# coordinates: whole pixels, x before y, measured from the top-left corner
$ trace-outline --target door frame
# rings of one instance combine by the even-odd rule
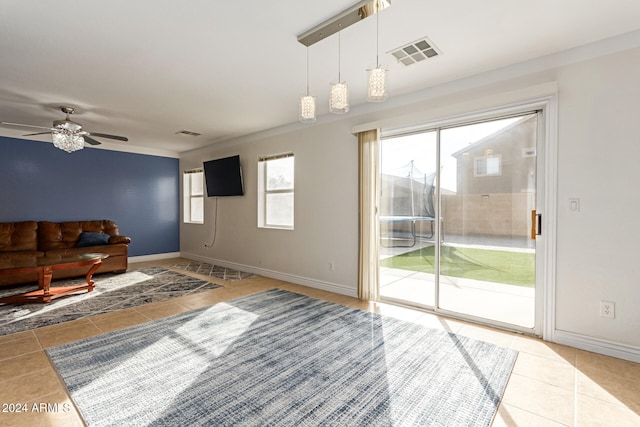
[[[404,134],[417,133],[489,120],[505,116],[523,114],[529,112],[538,111],[536,155],[536,212],[542,216],[542,235],[536,237],[536,271],[534,328],[529,328],[441,309],[436,307],[430,308],[420,306],[420,308],[438,314],[508,330],[516,331],[541,337],[546,340],[552,339],[555,322],[556,256],[557,190],[557,156],[558,106],[557,93],[551,94],[495,107],[463,113],[426,123],[395,127],[391,129],[381,129],[381,138]],[[439,246],[436,246],[436,282],[439,280]],[[436,218],[440,213],[440,200],[436,205]],[[439,240],[440,227],[436,227],[436,241]],[[437,146],[437,160],[439,163],[439,140]],[[436,283],[436,301],[438,297],[438,283]],[[440,199],[439,187],[435,196]],[[389,302],[400,302],[390,299]]]

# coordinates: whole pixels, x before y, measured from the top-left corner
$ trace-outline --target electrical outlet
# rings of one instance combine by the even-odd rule
[[[336,270],[335,269],[335,263],[332,261],[330,261],[329,264],[329,269],[332,271]]]
[[[614,319],[615,317],[615,303],[610,301],[600,301],[600,316],[606,318]]]

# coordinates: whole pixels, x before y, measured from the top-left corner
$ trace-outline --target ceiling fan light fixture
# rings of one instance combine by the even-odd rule
[[[70,153],[84,148],[84,144],[85,142],[82,136],[64,129],[60,129],[52,132],[52,138],[54,146],[68,153]]]

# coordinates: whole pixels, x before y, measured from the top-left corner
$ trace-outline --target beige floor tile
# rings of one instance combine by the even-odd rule
[[[147,304],[134,308],[138,312],[149,318],[154,320],[178,314],[190,310],[186,307],[169,300],[155,303]]]
[[[5,343],[0,344],[0,361],[4,359],[11,358],[43,349],[42,348],[35,335],[31,332],[20,336],[20,338],[4,342]]]
[[[457,331],[457,334],[478,340],[491,343],[501,347],[509,348],[515,338],[514,334],[478,325],[466,324]]]
[[[53,327],[42,328],[34,331],[43,348],[49,348],[97,335],[98,335],[104,332],[91,322],[83,322],[70,327],[59,328]]]
[[[605,378],[604,375],[598,374],[593,377],[586,375],[578,370],[576,379],[578,396],[587,396],[619,406],[627,407],[635,411],[640,414],[640,384],[637,382],[612,378]]]
[[[88,318],[81,318],[79,319],[63,322],[56,324],[39,328],[34,330],[34,332],[37,331],[41,333],[48,333],[54,331],[60,331],[67,328],[75,328],[85,326],[89,326],[92,324]]]
[[[33,371],[41,369],[49,364],[49,360],[46,354],[41,350],[25,354],[24,354],[11,358],[2,360],[0,364],[0,384],[8,379],[27,374]]]
[[[576,375],[575,368],[569,364],[548,359],[528,353],[520,352],[516,361],[513,372],[517,374],[531,378],[572,391],[575,391],[575,379]]]
[[[128,309],[115,312],[107,313],[96,316],[90,318],[91,322],[97,326],[102,332],[109,332],[148,322],[152,319],[139,312],[134,309]]]
[[[577,400],[577,425],[581,427],[599,427],[604,426],[627,427],[635,427],[640,426],[640,413],[623,406],[614,405],[591,397],[578,395]]]
[[[27,427],[52,427],[57,426],[72,427],[76,427],[84,426],[84,422],[77,412],[70,398],[63,391],[58,391],[27,402],[22,407],[26,412],[13,413],[0,415],[0,426]]]
[[[513,373],[510,378],[502,400],[506,404],[526,411],[565,425],[572,425],[574,413],[574,392],[560,387],[555,386],[523,376]]]
[[[33,336],[33,332],[30,330],[28,331],[20,332],[7,335],[0,336],[0,345],[4,344],[4,343]]]
[[[57,374],[51,364],[48,363],[40,369],[21,376],[13,377],[3,382],[0,391],[0,403],[19,402],[26,402],[33,401],[57,391],[65,391],[64,385],[60,381]]]
[[[576,355],[576,349],[574,348],[549,342],[533,337],[516,335],[511,345],[512,348],[520,352],[524,352],[532,354],[552,360],[572,364],[570,365],[575,365]]]
[[[614,404],[628,407],[640,414],[640,364],[590,352],[578,350],[576,359],[577,377],[577,394],[589,396]]]
[[[562,427],[564,425],[510,405],[502,403],[499,407],[491,427]]]

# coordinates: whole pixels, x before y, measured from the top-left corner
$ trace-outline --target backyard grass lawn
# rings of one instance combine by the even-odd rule
[[[535,253],[528,253],[483,249],[449,246],[441,246],[441,261],[440,274],[442,275],[529,287],[533,287],[535,283]],[[435,258],[434,251],[434,246],[430,246],[386,259],[381,260],[380,266],[430,273],[434,273]]]

